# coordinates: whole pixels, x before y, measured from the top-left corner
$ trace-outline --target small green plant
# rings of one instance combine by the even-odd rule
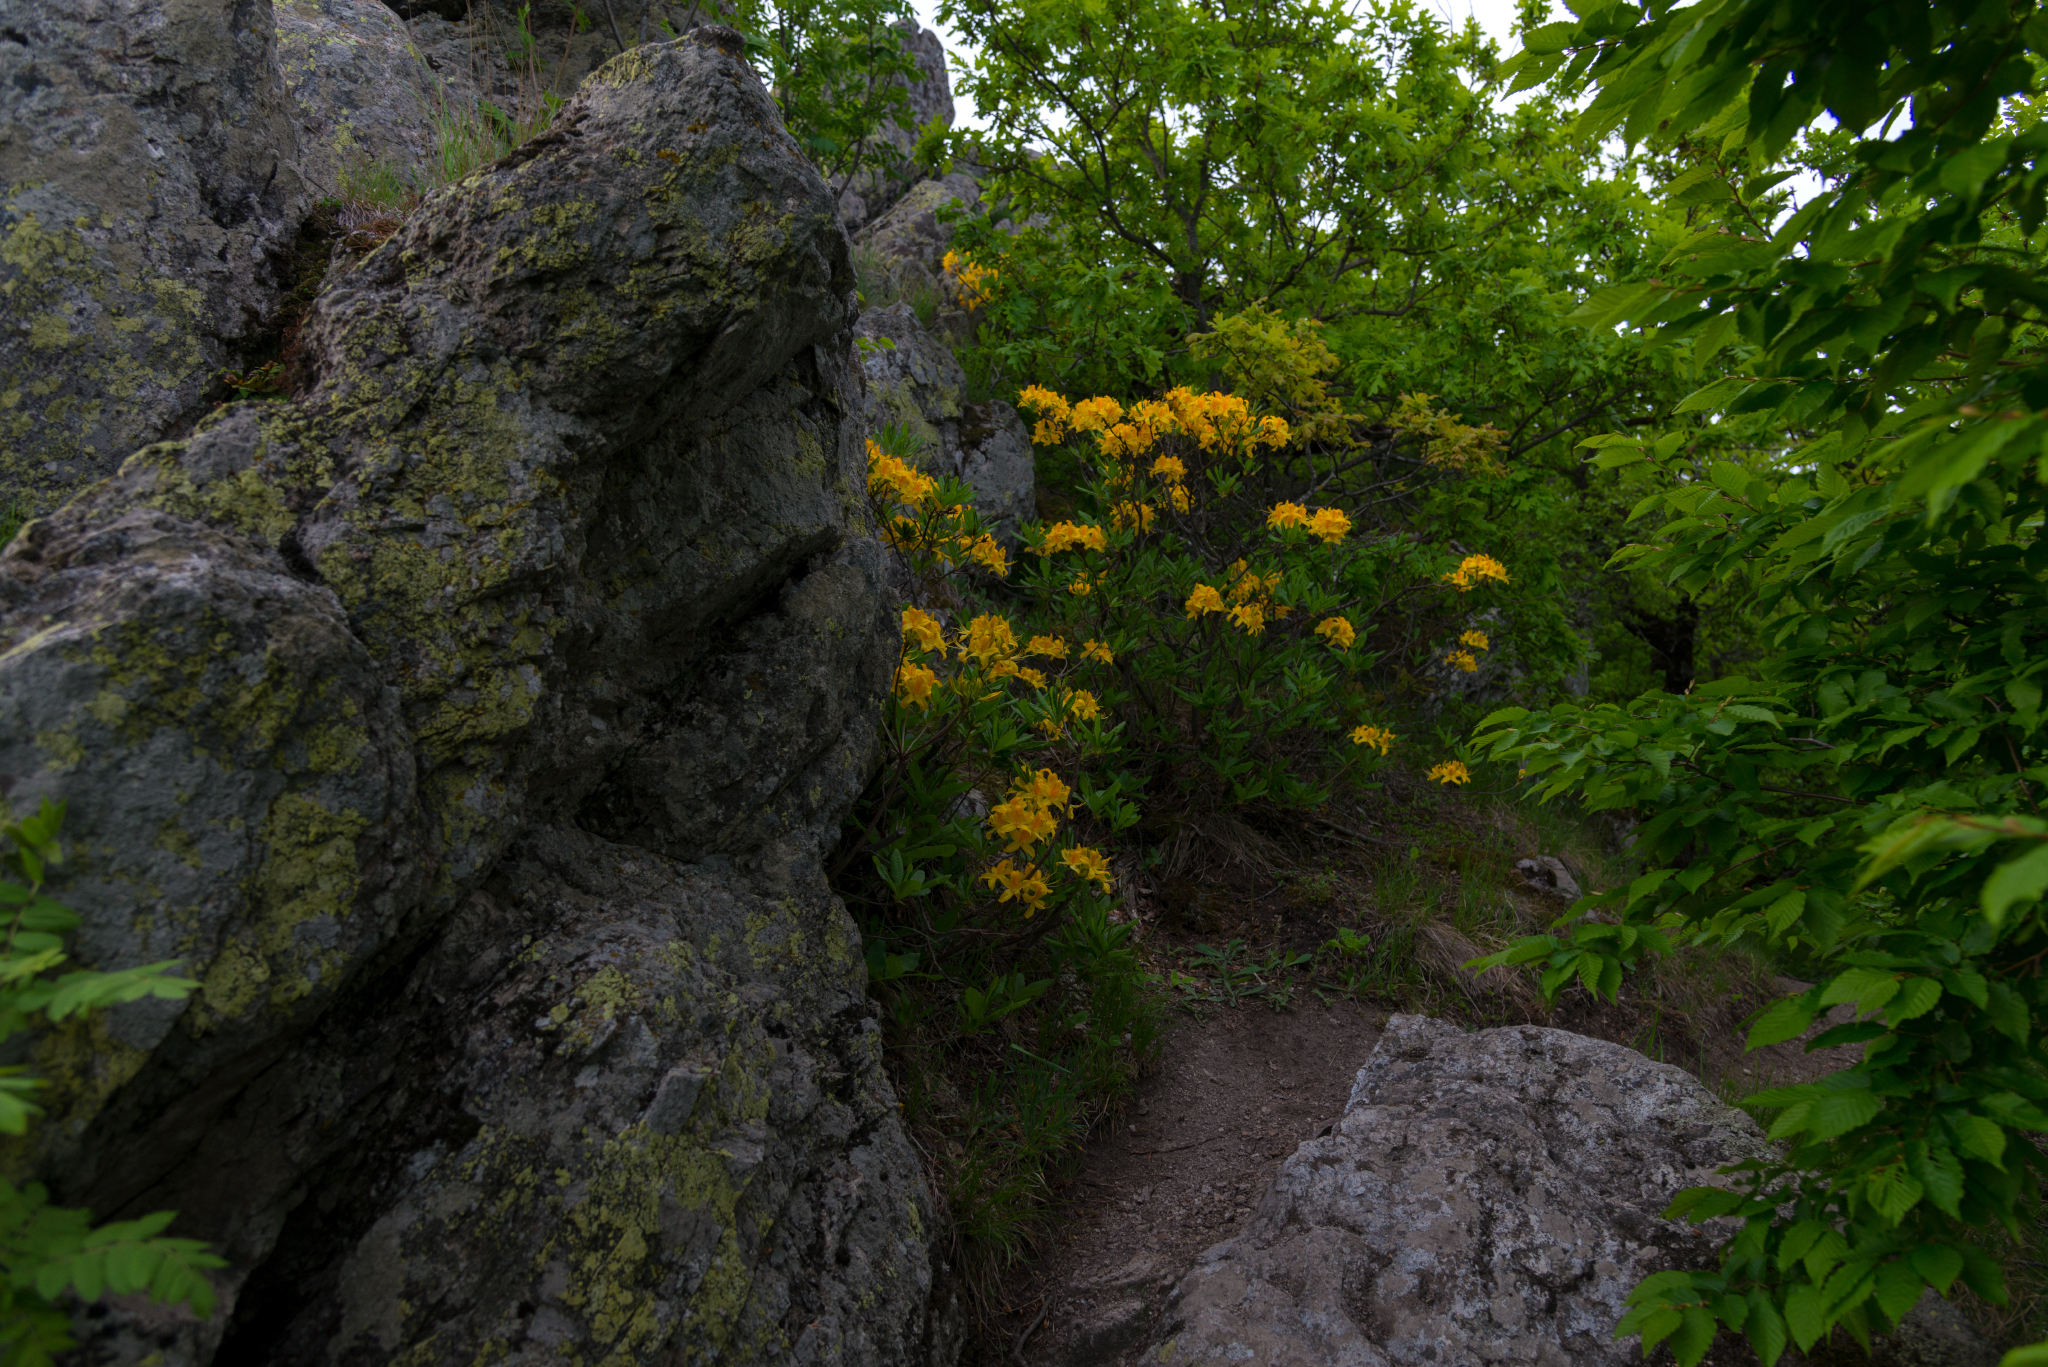
[[[10,498],[4,507],[0,507],[0,548],[4,548],[14,537],[29,519],[28,506],[18,495]]]
[[[284,367],[280,361],[270,361],[242,374],[224,371],[219,378],[229,388],[235,400],[274,399],[287,397],[287,385]]]
[[[363,159],[345,164],[340,172],[342,199],[349,204],[401,214],[408,212],[418,203],[421,192],[415,173],[388,161]]]
[[[64,1300],[148,1292],[157,1302],[184,1305],[203,1318],[211,1314],[214,1298],[204,1270],[226,1265],[197,1241],[161,1236],[175,1214],[164,1212],[94,1228],[89,1211],[52,1206],[41,1184],[19,1186],[0,1178],[0,1367],[45,1367],[56,1353],[74,1347]],[[65,806],[45,800],[34,817],[0,825],[9,848],[0,861],[0,915],[0,1043],[37,1026],[56,1025],[87,1012],[148,997],[182,1000],[198,983],[171,975],[176,963],[165,962],[112,972],[61,969],[68,959],[63,938],[79,925],[77,914],[43,893],[45,872],[63,860],[58,836]],[[0,1068],[0,1132],[20,1136],[41,1110],[32,1099],[41,1082],[18,1065]]]

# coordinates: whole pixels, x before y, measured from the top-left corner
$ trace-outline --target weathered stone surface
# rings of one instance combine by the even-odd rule
[[[424,171],[435,147],[433,120],[441,89],[400,18],[379,0],[275,0],[278,58],[293,101],[299,151],[297,169],[318,195],[341,196],[346,175],[379,164],[423,189],[430,185]]]
[[[1556,895],[1567,902],[1574,902],[1583,894],[1580,886],[1567,865],[1560,858],[1545,855],[1516,860],[1515,869],[1532,889]]]
[[[311,203],[293,166],[297,151],[290,104],[276,60],[271,6],[198,0],[0,0],[0,304],[0,496],[18,496],[37,511],[111,470],[140,444],[182,431],[204,410],[206,389],[218,371],[238,364],[239,347],[263,328],[280,297],[270,259],[291,240]]]
[[[1639,1362],[1636,1340],[1612,1338],[1629,1290],[1650,1271],[1710,1260],[1715,1233],[1658,1214],[1682,1187],[1712,1181],[1718,1166],[1763,1154],[1766,1142],[1746,1115],[1718,1101],[1688,1074],[1616,1045],[1541,1027],[1512,1027],[1466,1034],[1451,1024],[1415,1016],[1395,1016],[1358,1078],[1344,1117],[1330,1136],[1307,1142],[1287,1161],[1244,1235],[1211,1249],[1177,1287],[1166,1324],[1144,1361],[1170,1363],[1254,1361],[1274,1365],[1515,1362],[1561,1367]]]
[[[1004,540],[1015,540],[1018,521],[1035,517],[1035,461],[1028,428],[1011,405],[1000,401],[966,402],[966,377],[947,342],[924,329],[908,303],[862,312],[857,325],[858,335],[871,340],[886,339],[894,345],[867,347],[862,360],[867,390],[865,414],[871,431],[885,423],[901,423],[925,441],[918,462],[922,468],[964,480],[974,491],[976,509]]]
[[[953,226],[937,217],[939,208],[957,204],[972,208],[980,203],[979,183],[963,172],[952,172],[941,179],[921,181],[904,194],[889,210],[862,228],[857,237],[858,248],[867,256],[876,275],[874,287],[901,290],[916,287],[938,289],[943,259],[953,240]]]
[[[70,799],[64,896],[85,918],[79,957],[102,968],[176,955],[203,987],[189,1003],[119,1008],[87,1031],[39,1041],[32,1065],[54,1080],[52,1115],[10,1159],[104,1216],[168,1207],[228,1256],[220,1317],[207,1326],[139,1311],[82,1325],[97,1361],[203,1363],[802,1361],[886,1364],[949,1361],[957,1315],[932,1298],[936,1221],[877,1063],[854,927],[823,881],[819,857],[866,772],[897,638],[866,516],[850,255],[828,190],[788,137],[729,29],[700,29],[682,41],[634,50],[593,75],[543,138],[423,205],[393,239],[329,283],[303,333],[317,384],[303,401],[234,404],[28,527],[0,561],[0,807]]]

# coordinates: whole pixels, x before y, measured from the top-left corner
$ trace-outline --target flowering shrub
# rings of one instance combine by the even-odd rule
[[[965,486],[923,473],[895,431],[870,444],[868,490],[880,532],[909,570],[915,601],[901,609],[902,652],[885,718],[885,767],[864,805],[865,827],[842,846],[842,868],[871,869],[841,883],[864,921],[871,981],[891,1011],[895,1047],[923,1055],[905,1074],[911,1124],[931,1126],[950,1155],[949,1204],[969,1246],[994,1257],[1016,1248],[1042,1169],[1084,1136],[1090,1120],[1126,1086],[1156,1033],[1123,912],[1116,837],[1137,822],[1140,793],[1216,802],[1314,806],[1345,776],[1367,774],[1395,753],[1370,637],[1390,604],[1440,625],[1471,617],[1469,594],[1507,581],[1501,562],[1475,554],[1452,566],[1407,538],[1368,535],[1338,501],[1288,473],[1296,431],[1235,395],[1178,390],[1127,406],[1105,396],[1073,401],[1036,386],[1020,396],[1041,446],[1063,447],[1087,472],[1076,517],[1026,527],[1014,558],[979,521]],[[1489,648],[1486,634],[1467,628],[1454,647],[1440,636],[1418,659]],[[923,1078],[961,1077],[953,1095],[918,1097]],[[1464,783],[1465,766],[1452,759],[1431,776]]]

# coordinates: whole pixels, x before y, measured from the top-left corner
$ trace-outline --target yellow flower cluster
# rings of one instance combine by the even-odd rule
[[[1023,654],[1038,655],[1055,659],[1066,659],[1069,655],[1069,645],[1063,638],[1045,635],[1035,635],[1026,643]]]
[[[1150,531],[1157,511],[1151,504],[1128,501],[1120,501],[1112,507],[1112,521],[1118,530],[1134,529],[1141,532]]]
[[[1007,554],[991,534],[968,535],[965,508],[944,508],[937,502],[938,482],[885,451],[871,439],[867,442],[869,494],[876,500],[916,508],[918,516],[898,513],[885,520],[881,536],[890,546],[903,552],[928,551],[944,566],[975,562],[998,578],[1006,577],[1009,569]]]
[[[1225,604],[1221,594],[1214,587],[1198,583],[1185,602],[1185,606],[1188,619],[1192,620],[1206,613],[1225,611]]]
[[[1007,619],[997,614],[983,614],[972,619],[959,646],[962,656],[986,666],[998,660],[1006,659],[1015,653],[1017,643],[1013,627]]]
[[[1070,869],[1085,880],[1097,883],[1105,894],[1113,890],[1113,876],[1103,855],[1093,847],[1075,847],[1061,853],[1061,860]]]
[[[1082,660],[1097,660],[1106,665],[1114,665],[1114,656],[1110,648],[1100,640],[1091,639],[1085,643],[1082,653]]]
[[[936,652],[944,659],[945,651],[942,626],[937,620],[922,610],[914,607],[905,607],[901,614],[901,626],[906,652],[910,651],[913,641],[918,652]]]
[[[1460,785],[1468,783],[1471,778],[1470,771],[1463,762],[1456,759],[1442,762],[1432,767],[1427,774],[1427,778],[1446,785]]]
[[[1348,651],[1355,642],[1356,636],[1355,629],[1348,619],[1342,616],[1333,616],[1319,623],[1315,629],[1315,634],[1326,637],[1331,645],[1337,649]]]
[[[1351,741],[1356,745],[1376,748],[1382,756],[1388,754],[1392,744],[1397,737],[1390,729],[1367,724],[1356,727],[1350,734]]]
[[[1033,441],[1047,446],[1064,440],[1070,432],[1099,432],[1099,450],[1115,460],[1133,460],[1148,454],[1164,438],[1179,435],[1190,439],[1204,452],[1241,449],[1248,454],[1259,445],[1275,449],[1287,444],[1292,436],[1286,420],[1273,416],[1257,416],[1241,396],[1216,392],[1200,393],[1178,386],[1159,399],[1137,401],[1128,410],[1112,398],[1100,396],[1071,403],[1055,392],[1035,384],[1020,392],[1018,405],[1038,416]]]
[[[1478,668],[1476,658],[1469,650],[1456,650],[1449,653],[1446,657],[1446,663],[1463,672],[1470,673],[1475,673]]]
[[[1000,890],[999,903],[1017,899],[1023,904],[1027,920],[1040,909],[1051,889],[1036,866],[1027,862],[1020,867],[1005,858],[983,874],[980,881]]]
[[[900,662],[895,683],[896,694],[905,705],[917,707],[922,710],[928,710],[932,693],[939,681],[935,672],[929,668],[909,661]]]
[[[1045,556],[1073,549],[1092,550],[1099,552],[1107,550],[1106,533],[1099,527],[1063,521],[1047,528],[1042,543],[1034,549],[1037,554]]]
[[[1474,649],[1482,651],[1490,649],[1490,641],[1485,633],[1475,629],[1465,631],[1459,638],[1461,643]]]
[[[1051,839],[1057,830],[1056,811],[1064,811],[1070,804],[1070,789],[1050,769],[1039,769],[1032,776],[1014,781],[1007,800],[989,810],[989,826],[992,834],[1007,841],[1004,853],[1028,852],[1041,842]]]
[[[1266,525],[1275,530],[1302,528],[1331,545],[1343,540],[1353,526],[1348,515],[1338,508],[1323,508],[1312,512],[1303,505],[1292,501],[1279,503],[1269,512]]]
[[[1509,576],[1503,564],[1489,555],[1475,554],[1464,558],[1457,569],[1442,576],[1443,582],[1452,584],[1462,592],[1468,591],[1483,581],[1492,580],[1505,584],[1509,582]]]
[[[952,280],[955,294],[962,308],[972,311],[992,295],[999,273],[993,268],[977,264],[949,249],[942,261],[942,270]]]

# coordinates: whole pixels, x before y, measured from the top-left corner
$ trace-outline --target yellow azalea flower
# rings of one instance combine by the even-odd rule
[[[1037,669],[1029,667],[1012,665],[1011,672],[1035,688],[1044,689],[1048,682],[1045,675]]]
[[[1168,490],[1168,499],[1175,511],[1184,513],[1188,512],[1191,506],[1190,496],[1185,486],[1178,484],[1172,484]]]
[[[1083,660],[1096,660],[1107,665],[1114,665],[1114,657],[1110,648],[1103,641],[1091,639],[1085,643],[1082,653]]]
[[[1356,640],[1355,629],[1346,617],[1334,616],[1323,620],[1315,629],[1315,634],[1325,636],[1333,647],[1342,650],[1349,650]]]
[[[1071,424],[1075,431],[1105,431],[1120,421],[1123,415],[1123,408],[1115,399],[1104,396],[1084,400],[1073,405],[1071,411]]]
[[[967,556],[981,565],[993,575],[999,578],[1006,577],[1009,567],[1006,553],[992,535],[984,534],[967,547]]]
[[[1163,478],[1171,482],[1177,483],[1185,480],[1187,471],[1184,463],[1176,456],[1164,455],[1155,460],[1150,468],[1150,472],[1153,476]]]
[[[1100,714],[1099,702],[1089,690],[1075,690],[1066,700],[1066,705],[1074,717],[1084,720],[1093,720],[1098,718]]]
[[[1067,809],[1071,800],[1071,789],[1050,769],[1040,768],[1028,777],[1013,781],[1010,795],[1013,800],[1026,802],[1043,809]]]
[[[945,653],[941,623],[915,606],[902,609],[901,620],[902,633],[907,647],[914,642],[918,650],[925,651],[936,651],[943,657]]]
[[[1076,847],[1062,852],[1061,860],[1071,870],[1085,880],[1098,883],[1105,895],[1113,890],[1113,875],[1104,856],[1096,849],[1089,847]]]
[[[1476,650],[1485,651],[1490,649],[1489,639],[1485,633],[1477,630],[1467,630],[1459,638],[1461,643]]]
[[[1040,842],[1051,838],[1057,831],[1057,821],[1050,811],[1025,800],[1014,798],[990,809],[989,826],[991,833],[1006,840],[1005,853],[1027,851]]]
[[[1309,525],[1310,517],[1304,505],[1292,502],[1282,502],[1274,507],[1269,514],[1266,524],[1269,528],[1283,530],[1294,527],[1304,527]]]
[[[1024,871],[1026,875],[1017,888],[1017,895],[1025,907],[1025,916],[1028,920],[1041,908],[1050,891],[1049,884],[1034,866],[1027,865]]]
[[[1017,868],[1009,859],[1004,859],[985,872],[979,880],[992,888],[1001,888],[1000,901],[1008,901],[1016,897],[1027,876],[1026,872],[1031,866],[1027,865],[1024,869]]]
[[[936,492],[936,481],[912,468],[899,458],[885,453],[870,439],[867,444],[869,461],[868,486],[870,494],[877,497],[892,496],[899,503],[918,504]]]
[[[1107,551],[1106,533],[1099,527],[1064,521],[1047,528],[1042,543],[1035,549],[1037,554],[1044,556],[1072,549],[1091,549],[1097,551]]]
[[[1066,399],[1055,392],[1040,386],[1033,385],[1025,388],[1019,395],[1018,407],[1039,415],[1033,434],[1033,442],[1043,445],[1055,445],[1064,440],[1070,427],[1071,409]]]
[[[1471,673],[1476,672],[1478,667],[1476,658],[1470,651],[1458,650],[1449,653],[1446,658],[1446,662],[1462,672]]]
[[[1088,596],[1092,591],[1092,582],[1085,574],[1076,576],[1067,586],[1067,592],[1076,596]]]
[[[1216,589],[1206,584],[1198,584],[1185,602],[1185,606],[1188,619],[1193,619],[1204,613],[1225,611],[1225,606],[1222,597]]]
[[[1468,591],[1482,581],[1493,580],[1504,584],[1510,582],[1508,574],[1503,564],[1489,555],[1475,554],[1464,558],[1457,569],[1442,576],[1443,582],[1454,584],[1461,592]]]
[[[1356,727],[1350,734],[1350,739],[1354,744],[1376,748],[1383,757],[1389,752],[1391,745],[1397,737],[1390,729],[1367,724]]]
[[[1470,771],[1464,763],[1454,759],[1437,764],[1428,771],[1427,777],[1444,785],[1460,785],[1468,783],[1471,777]]]
[[[1042,718],[1036,724],[1038,729],[1050,740],[1058,741],[1066,734],[1060,722],[1052,718]]]
[[[1069,652],[1068,643],[1060,637],[1045,635],[1034,635],[1027,643],[1022,653],[1029,655],[1036,655],[1057,659],[1067,659]]]
[[[1250,635],[1261,635],[1265,627],[1265,619],[1262,605],[1256,602],[1246,602],[1230,609],[1228,615],[1230,620],[1241,627]]]
[[[1141,532],[1150,530],[1157,510],[1148,504],[1125,501],[1115,504],[1112,511],[1113,522],[1117,529],[1135,528]]]
[[[1013,628],[1007,619],[995,614],[985,614],[972,619],[960,648],[963,655],[985,665],[1000,658],[1006,658],[1014,652],[1017,644]]]
[[[1309,532],[1333,545],[1345,538],[1352,526],[1350,519],[1340,508],[1325,508],[1317,511],[1309,521]]]
[[[896,694],[903,704],[928,710],[931,692],[939,681],[935,672],[923,666],[906,662],[899,666],[896,679]]]

